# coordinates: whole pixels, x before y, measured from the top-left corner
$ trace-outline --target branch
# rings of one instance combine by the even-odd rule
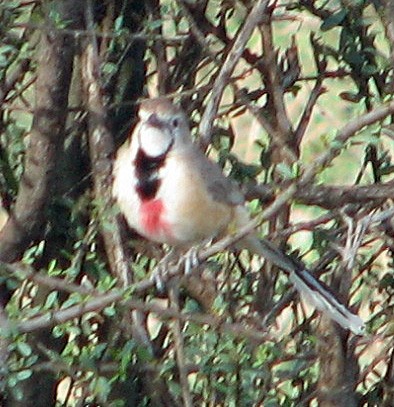
[[[278,52],[275,48],[274,43],[272,27],[270,22],[262,25],[261,29],[262,33],[262,42],[264,53],[264,58],[266,62],[264,69],[264,80],[268,96],[266,109],[269,116],[271,116],[271,123],[274,128],[274,133],[269,134],[275,144],[279,138],[280,144],[285,146],[294,152],[298,157],[299,153],[294,148],[294,140],[292,136],[292,125],[287,114],[284,97],[285,92],[282,83],[281,73],[279,67],[277,59]],[[278,151],[283,151],[280,147]]]
[[[291,185],[280,194],[276,200],[276,201],[280,208],[284,203],[286,199],[291,200],[300,191],[308,187],[313,181],[316,176],[322,169],[326,168],[333,159],[340,154],[346,143],[353,136],[361,129],[376,122],[384,119],[388,116],[394,113],[394,101],[390,102],[380,106],[373,110],[353,119],[340,130],[331,144],[331,148],[317,157],[311,165],[305,169],[303,173],[297,182]],[[270,207],[263,212],[263,218],[266,219],[270,218],[275,213],[277,213],[277,209]],[[280,197],[280,203],[278,200]]]
[[[186,364],[185,346],[184,339],[182,335],[182,332],[184,328],[184,324],[177,317],[173,323],[172,332],[174,338],[174,342],[176,358],[178,368],[179,376],[181,386],[184,405],[186,407],[192,407],[193,403],[191,394],[189,386],[188,375]],[[180,313],[179,298],[179,294],[178,289],[174,287],[170,289],[169,298],[170,296],[171,305],[175,312]]]
[[[131,292],[135,295],[139,295],[144,293],[148,290],[154,288],[155,283],[152,279],[148,278],[133,284],[129,287],[121,290],[115,289],[105,294],[101,294],[93,290],[89,291],[72,283],[70,283],[58,278],[52,277],[38,273],[34,274],[30,269],[25,266],[20,267],[4,263],[0,263],[0,265],[4,272],[23,279],[28,279],[37,283],[45,285],[52,289],[56,289],[68,292],[76,292],[90,296],[94,296],[94,298],[88,299],[83,303],[63,309],[41,315],[17,324],[17,329],[22,333],[27,333],[40,329],[52,327],[78,317],[88,312],[100,311],[114,303],[123,301],[125,296]],[[233,244],[255,229],[257,223],[255,220],[244,226],[235,236],[228,236],[198,253],[198,257],[200,261],[204,261],[213,255],[224,250],[229,246]],[[183,273],[183,268],[178,265],[168,266],[167,275],[168,279]],[[140,311],[141,304],[148,305],[137,300],[127,300],[130,307]],[[142,311],[151,311],[148,307]],[[10,326],[14,326],[12,322],[9,322]],[[183,257],[178,264],[182,262]]]
[[[131,275],[123,248],[119,222],[111,211],[112,207],[111,191],[112,179],[112,159],[114,151],[113,139],[107,124],[107,112],[103,98],[101,82],[99,74],[100,70],[98,53],[94,35],[92,35],[91,39],[86,45],[81,59],[83,84],[85,91],[86,105],[88,112],[89,149],[91,161],[94,186],[94,195],[99,206],[101,229],[109,265],[113,275],[117,277],[122,286],[127,286],[130,282]]]
[[[144,312],[153,312],[166,319],[175,318],[185,322],[192,321],[203,324],[208,324],[216,328],[260,340],[267,339],[267,335],[260,331],[248,333],[248,329],[240,325],[223,323],[222,319],[202,314],[195,314],[181,313],[171,308],[165,308],[159,305],[151,303],[146,303],[141,300],[127,299],[130,294],[139,295],[154,287],[155,283],[152,279],[148,278],[134,284],[124,290],[114,289],[105,294],[101,294],[93,290],[89,291],[72,283],[66,283],[61,279],[33,273],[25,267],[18,269],[6,264],[2,264],[3,270],[12,274],[27,278],[39,284],[43,284],[55,289],[64,290],[70,292],[78,292],[82,295],[86,294],[94,297],[74,306],[37,316],[22,322],[16,323],[16,328],[20,333],[27,333],[61,324],[90,312],[99,312],[114,303],[120,303],[132,309]],[[233,236],[228,236],[198,253],[199,260],[204,261],[213,255],[224,250],[253,231],[257,225],[256,219],[246,225]],[[380,223],[383,219],[392,215],[394,209],[392,208],[383,213],[374,215],[367,219],[369,227],[374,222]],[[183,272],[183,268],[179,267],[180,261],[177,265],[169,266],[167,273],[168,278],[178,276]],[[267,212],[268,214],[280,208],[280,202]],[[289,293],[284,299],[286,303],[293,294]],[[8,326],[13,327],[15,323],[8,321]],[[279,306],[270,316],[278,313]]]
[[[259,329],[252,328],[242,323],[232,323],[226,322],[226,318],[222,318],[212,315],[208,315],[201,313],[187,313],[180,312],[172,307],[166,307],[155,302],[147,303],[140,300],[124,299],[125,295],[124,292],[114,289],[107,293],[100,295],[81,304],[75,305],[63,310],[59,310],[29,319],[16,324],[15,328],[21,333],[28,333],[45,328],[52,327],[61,324],[90,312],[98,312],[111,305],[115,302],[119,302],[123,306],[146,313],[154,313],[163,320],[176,319],[182,322],[192,322],[203,325],[208,325],[219,332],[229,332],[238,337],[249,338],[259,343],[272,339],[269,334]]]
[[[327,209],[333,209],[350,204],[356,205],[366,203],[379,205],[384,201],[392,197],[394,185],[394,180],[389,182],[380,184],[375,184],[360,186],[355,185],[349,186],[345,185],[341,186],[329,186],[319,185],[307,186],[302,189],[298,189],[293,197],[299,202],[306,205],[315,205]],[[255,185],[251,184],[246,186],[244,189],[245,196],[247,200],[259,199],[263,203],[270,203],[275,199],[276,187],[271,184],[259,184]]]
[[[155,283],[152,279],[146,279],[134,284],[133,284],[126,290],[121,290],[115,289],[103,295],[97,295],[83,303],[64,309],[44,314],[19,323],[16,327],[21,333],[27,333],[40,329],[52,327],[78,317],[88,312],[98,312],[116,302],[121,302],[133,309],[148,312],[155,312],[157,309],[154,304],[148,304],[135,300],[124,300],[125,293],[131,292],[136,295],[141,294],[154,287]],[[198,254],[199,261],[203,262],[213,255],[220,252],[233,245],[248,234],[254,231],[258,224],[257,220],[253,220],[237,231],[236,235],[226,237],[202,250]],[[69,291],[75,291],[73,285],[67,285],[53,278],[47,276],[44,278],[32,278],[31,272],[27,271],[22,268],[18,272],[24,274],[34,280],[43,284],[50,285],[53,289],[57,284],[59,289],[65,289]],[[274,215],[288,199],[288,194],[293,192],[291,188],[279,195],[275,202],[262,213],[264,218]],[[168,267],[167,276],[169,278],[180,275],[183,271],[183,267],[178,264],[184,264],[185,254],[176,265]],[[177,315],[181,321],[196,320],[194,313],[186,318],[181,314]],[[174,318],[175,314],[171,311],[165,311],[161,308],[160,313]],[[13,271],[12,266],[7,266],[6,270]],[[216,322],[217,324],[226,326],[226,324]]]
[[[217,76],[213,85],[211,97],[203,114],[199,127],[199,133],[201,136],[201,142],[203,147],[207,147],[210,141],[214,118],[215,118],[224,89],[229,80],[232,73],[241,56],[248,41],[253,31],[263,18],[268,4],[268,0],[258,0],[247,17],[244,24],[238,33],[232,47],[227,56]]]
[[[19,63],[15,69],[7,76],[1,86],[0,91],[0,103],[2,106],[9,92],[15,88],[15,85],[23,80],[24,76],[30,67],[30,59],[24,57]]]
[[[40,237],[40,230],[45,220],[45,211],[50,201],[54,171],[60,149],[64,139],[69,87],[71,78],[74,50],[73,38],[68,35],[60,34],[55,30],[51,34],[41,33],[37,66],[37,76],[35,93],[36,105],[29,143],[26,153],[24,173],[21,179],[15,205],[7,222],[0,233],[0,259],[9,263],[19,258],[32,241]],[[64,1],[65,7],[60,7],[59,11],[62,21],[72,21],[74,25],[78,20],[77,7],[66,7],[70,1]],[[51,25],[49,20],[47,25]]]
[[[311,165],[306,169],[298,182],[298,189],[301,189],[308,185],[322,169],[326,168],[331,161],[337,156],[338,156],[350,138],[363,128],[381,120],[394,113],[394,101],[391,101],[355,118],[349,122],[341,129],[339,131],[337,135],[331,144],[331,147],[324,153],[317,157]]]
[[[19,185],[15,204],[6,223],[0,232],[0,261],[11,262],[20,258],[31,242],[40,238],[46,220],[45,213],[53,198],[55,182],[54,175],[65,137],[65,128],[67,116],[68,97],[72,73],[74,54],[74,37],[57,32],[55,27],[61,23],[73,28],[79,25],[79,2],[75,0],[64,0],[56,2],[56,23],[48,13],[45,17],[45,25],[53,27],[54,31],[50,34],[41,32],[36,63],[37,77],[31,79],[30,84],[35,80],[35,108],[32,127],[29,136],[29,144],[25,153],[24,172]],[[54,387],[57,379],[47,373],[44,380],[40,380],[44,375],[34,374],[19,387],[25,405],[43,406],[54,401]],[[28,68],[28,62],[23,62],[10,76],[6,85],[4,97]],[[11,291],[3,282],[0,288],[1,309],[8,302]],[[7,399],[6,404],[15,405],[19,403],[15,394],[8,387],[5,392]],[[1,310],[1,330],[4,335],[10,329],[5,311]],[[3,363],[7,358],[5,336],[0,341],[0,358]],[[40,395],[39,399],[35,398],[37,382],[41,384],[39,389]],[[38,335],[29,340],[37,341]]]
[[[294,133],[295,147],[299,148],[302,140],[305,134],[307,128],[310,123],[313,109],[315,106],[318,99],[322,94],[326,92],[325,88],[322,85],[322,77],[319,77],[316,81],[314,87],[311,92],[296,129]]]

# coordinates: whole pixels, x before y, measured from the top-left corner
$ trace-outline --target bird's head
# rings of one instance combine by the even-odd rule
[[[141,103],[139,111],[139,117],[140,121],[137,135],[139,146],[149,157],[156,157],[165,154],[172,150],[176,150],[184,148],[191,144],[191,137],[187,119],[183,111],[175,105],[169,99],[163,98],[157,98],[155,99],[149,99]]]

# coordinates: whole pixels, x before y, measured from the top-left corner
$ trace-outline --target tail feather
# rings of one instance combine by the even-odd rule
[[[363,320],[357,315],[353,313],[343,304],[337,299],[333,293],[296,261],[278,249],[273,244],[266,240],[260,240],[255,236],[248,236],[242,242],[242,246],[246,246],[250,251],[263,257],[267,260],[288,273],[290,280],[298,291],[303,296],[317,309],[327,314],[331,319],[335,321],[344,328],[348,329],[357,335],[363,334],[365,327]]]
[[[296,270],[292,273],[290,273],[289,278],[299,292],[312,304],[320,311],[324,312],[345,329],[348,329],[357,335],[362,335],[365,330],[365,325],[362,319],[357,315],[353,313],[343,304],[306,270]]]

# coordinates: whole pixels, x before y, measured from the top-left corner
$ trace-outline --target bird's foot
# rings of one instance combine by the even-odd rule
[[[172,266],[176,266],[186,276],[191,274],[192,270],[200,265],[200,261],[198,257],[198,252],[201,246],[197,246],[190,249],[182,256],[181,256],[176,263],[175,252],[176,251],[172,250],[167,254],[164,257],[157,265],[153,271],[151,277],[156,287],[159,292],[164,292],[166,283],[170,276],[169,273],[169,268]]]
[[[165,286],[167,281],[169,277],[169,273],[168,270],[171,265],[174,264],[175,256],[174,250],[170,250],[170,252],[165,255],[159,262],[152,272],[151,278],[154,283],[157,290],[162,293],[165,291]]]
[[[192,270],[200,265],[200,261],[198,257],[198,255],[199,247],[193,247],[187,251],[183,257],[179,260],[178,265],[178,266],[183,267],[184,275],[189,275],[192,271]]]

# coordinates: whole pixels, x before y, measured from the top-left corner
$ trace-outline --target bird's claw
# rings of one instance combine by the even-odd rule
[[[168,269],[173,262],[170,260],[173,260],[173,254],[174,253],[170,252],[159,262],[155,268],[152,273],[151,279],[155,285],[156,289],[160,292],[164,292],[165,290],[166,283],[169,277]],[[200,265],[200,261],[198,257],[198,247],[192,247],[178,261],[177,266],[179,269],[183,268],[183,275],[189,275],[192,271],[192,270]]]
[[[151,278],[157,290],[162,294],[165,290],[165,282],[167,278],[168,272],[167,268],[168,264],[160,264],[163,262],[160,262],[155,268],[152,273]]]
[[[189,275],[193,269],[194,268],[199,266],[200,265],[200,261],[198,257],[198,248],[194,247],[192,247],[183,257],[180,261],[181,266],[183,262],[184,272],[185,275]]]
[[[172,261],[174,256],[174,252],[172,250],[164,256],[159,262],[154,269],[151,276],[151,279],[155,285],[156,289],[161,293],[165,292],[165,287],[169,276],[168,269]]]

